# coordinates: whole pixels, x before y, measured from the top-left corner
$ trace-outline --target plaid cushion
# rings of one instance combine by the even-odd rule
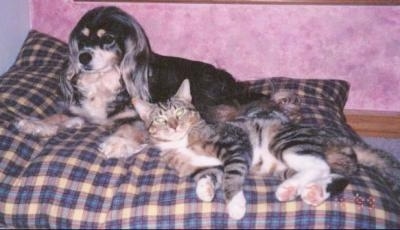
[[[65,71],[68,61],[68,48],[66,44],[54,38],[36,31],[31,31],[28,35],[18,55],[15,63],[0,79],[0,83],[1,103],[18,116],[22,116],[26,115],[38,117],[42,117],[54,113],[57,107],[56,102],[62,100],[58,85],[59,79],[59,75]]]
[[[350,87],[349,83],[343,80],[333,79],[328,80],[324,79],[295,79],[283,77],[276,77],[276,78],[256,80],[252,81],[247,81],[248,89],[255,92],[262,93],[266,95],[271,95],[279,91],[283,90],[288,91],[305,99],[303,101],[308,104],[316,103],[311,100],[312,98],[320,100],[322,102],[329,103],[329,107],[332,107],[337,110],[343,110],[348,96],[348,92]]]
[[[46,139],[20,133],[13,124],[14,117],[25,115],[39,115],[44,116],[55,111],[55,103],[60,97],[56,88],[58,80],[56,75],[62,73],[66,60],[66,53],[62,54],[58,65],[44,55],[53,46],[58,41],[37,32],[31,32],[22,51],[35,47],[31,57],[21,54],[15,64],[0,82],[1,93],[0,115],[0,227],[39,228],[250,228],[400,228],[400,206],[394,202],[394,195],[372,170],[362,169],[358,175],[354,175],[352,181],[343,194],[333,197],[319,207],[311,207],[305,204],[299,199],[289,202],[278,202],[273,195],[280,181],[276,178],[266,178],[251,176],[245,181],[244,192],[248,202],[246,215],[242,220],[236,221],[228,218],[222,191],[218,191],[212,203],[201,202],[196,196],[194,182],[187,178],[180,178],[161,161],[156,150],[141,153],[124,160],[106,159],[97,152],[97,145],[108,132],[104,127],[87,124],[81,129],[64,130],[53,137]],[[282,78],[275,78],[265,81],[248,82],[249,90],[260,90],[270,95],[280,88],[295,90],[304,100],[304,112],[309,105],[310,112],[306,114],[304,121],[322,125],[332,125],[346,127],[341,110],[346,100],[348,85],[341,81],[301,80]],[[43,98],[32,101],[31,97]],[[24,92],[17,92],[21,88]],[[45,42],[46,38],[51,42]]]
[[[345,116],[343,112],[343,109],[347,100],[349,88],[350,88],[349,83],[343,80],[333,79],[297,79],[282,77],[274,77],[276,78],[265,79],[245,82],[247,89],[251,92],[261,93],[269,96],[273,96],[276,93],[283,91],[290,93],[300,99],[300,109],[299,111],[301,115],[299,122],[306,124],[310,124],[320,126],[328,126],[331,128],[335,128],[344,136],[346,136],[355,140],[360,140],[360,138],[354,131],[345,121]]]

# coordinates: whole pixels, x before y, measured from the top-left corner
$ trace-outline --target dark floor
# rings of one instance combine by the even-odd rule
[[[387,138],[363,137],[363,138],[366,142],[372,146],[385,150],[395,156],[400,160],[400,139],[394,138]]]

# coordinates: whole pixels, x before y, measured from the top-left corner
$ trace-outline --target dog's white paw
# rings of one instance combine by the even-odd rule
[[[147,145],[148,144],[138,144],[131,140],[129,140],[125,138],[117,136],[111,136],[107,138],[106,137],[105,141],[101,143],[99,147],[99,151],[104,154],[106,158],[125,158],[137,153],[144,149]]]
[[[16,127],[17,127],[19,131],[30,134],[46,137],[52,136],[56,134],[58,130],[58,126],[56,125],[48,124],[40,120],[34,119],[22,119],[16,123]]]
[[[241,191],[238,193],[228,202],[227,207],[228,213],[230,218],[237,220],[242,219],[244,216],[246,212],[246,201],[244,196],[243,191]]]
[[[85,122],[85,120],[79,117],[74,117],[69,119],[63,124],[65,128],[78,128],[76,129],[82,128]]]
[[[199,199],[206,202],[209,202],[213,200],[215,193],[215,187],[213,183],[211,178],[208,176],[203,178],[202,178],[197,182],[196,189],[196,193]]]

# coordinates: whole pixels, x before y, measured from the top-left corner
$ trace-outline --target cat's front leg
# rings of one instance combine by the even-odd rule
[[[244,182],[249,170],[250,165],[252,161],[252,147],[247,134],[242,128],[227,124],[219,127],[219,132],[220,137],[216,144],[219,148],[217,155],[219,159],[223,162],[224,171],[223,184],[223,189],[229,216],[234,219],[239,219],[243,218],[246,212],[246,200],[244,196],[243,189]]]
[[[211,177],[207,176],[202,178],[196,183],[196,194],[199,199],[205,202],[210,202],[213,200],[215,193],[215,187]]]
[[[227,210],[230,217],[237,220],[243,218],[246,212],[246,200],[244,196],[243,190],[243,186],[245,178],[244,171],[231,168],[229,166],[225,166],[224,180],[223,187],[225,198],[227,202]]]
[[[180,153],[178,149],[173,149],[162,153],[161,156],[162,160],[166,163],[168,167],[176,171],[177,172],[179,177],[183,177],[188,176],[195,172],[197,168],[194,166],[190,164],[191,160],[191,158],[185,155]]]
[[[233,219],[238,220],[243,218],[246,212],[246,199],[245,199],[243,191],[240,191],[232,197],[230,201],[227,203],[227,207],[229,216]]]
[[[209,202],[213,200],[216,190],[219,189],[222,183],[223,171],[223,169],[220,165],[219,167],[205,168],[198,170],[193,174],[192,175],[193,178],[196,182],[196,193],[199,199],[206,202]]]
[[[113,133],[105,138],[99,146],[99,151],[107,158],[126,158],[131,156],[145,149],[148,145],[147,133],[144,129],[143,123],[139,122],[135,122],[132,124],[126,124],[122,125]]]

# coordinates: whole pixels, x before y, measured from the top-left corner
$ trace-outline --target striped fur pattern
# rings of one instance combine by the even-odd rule
[[[252,172],[259,174],[268,175],[283,173],[287,170],[294,171],[293,175],[286,179],[279,185],[275,194],[277,199],[281,201],[295,200],[299,195],[305,203],[315,206],[320,204],[329,197],[334,194],[342,192],[348,183],[347,176],[357,172],[357,158],[353,150],[345,138],[338,138],[338,133],[333,129],[322,129],[312,126],[305,126],[292,123],[288,116],[283,112],[281,107],[271,104],[270,107],[266,106],[251,106],[233,121],[227,122],[242,128],[249,136],[252,146]]]
[[[296,174],[282,183],[276,192],[276,196],[278,200],[283,201],[294,200],[299,194],[305,203],[316,206],[320,204],[331,195],[342,192],[348,182],[347,176],[357,171],[357,159],[353,150],[343,141],[337,137],[337,133],[333,130],[326,129],[319,129],[315,127],[289,124],[282,125],[278,123],[274,131],[270,129],[271,135],[263,135],[263,141],[268,143],[269,154],[265,154],[260,148],[261,153],[258,155],[258,149],[255,149],[255,156],[260,156],[254,161],[261,165],[259,172],[273,173],[275,171],[286,167],[296,171]],[[271,125],[262,121],[264,129],[268,130]],[[250,122],[260,125],[257,120]]]
[[[172,168],[177,170],[180,176],[184,176],[193,175],[197,183],[196,191],[199,198],[204,201],[210,201],[213,199],[215,190],[222,185],[230,217],[238,220],[244,216],[246,203],[243,192],[243,184],[251,163],[252,154],[251,152],[252,148],[248,136],[243,129],[234,125],[226,123],[215,125],[209,125],[201,118],[199,113],[191,103],[191,98],[189,86],[189,82],[185,80],[174,97],[163,103],[153,104],[134,98],[133,103],[137,111],[147,126],[152,143],[160,149],[164,161]]]
[[[230,122],[238,125],[247,130],[250,135],[254,136],[250,138],[253,148],[253,164],[257,161],[259,172],[277,173],[275,172],[282,161],[290,170],[290,175],[293,171],[297,172],[293,178],[299,177],[301,171],[299,167],[305,166],[304,171],[310,169],[303,164],[307,159],[297,159],[301,164],[296,166],[296,161],[291,161],[293,154],[307,158],[311,158],[318,159],[328,166],[330,171],[330,175],[327,183],[322,183],[321,197],[327,198],[331,195],[342,192],[348,182],[349,175],[355,175],[360,167],[367,167],[376,170],[382,177],[393,191],[399,203],[400,201],[400,162],[390,154],[382,150],[373,148],[361,140],[345,137],[339,129],[332,127],[320,127],[309,125],[303,125],[295,122],[299,116],[296,106],[290,95],[285,95],[289,97],[289,101],[278,99],[277,103],[263,100],[254,102],[234,109],[236,118]],[[316,205],[325,199],[322,199],[318,202],[311,202],[307,197],[304,190],[305,185],[299,185],[297,189],[297,194],[300,194],[305,202]],[[273,155],[278,162],[272,163],[271,159],[263,160],[257,160],[258,155],[264,156]],[[265,154],[263,148],[268,148],[265,146],[261,147],[259,155],[257,151],[257,147],[262,145],[261,139],[268,144],[269,154]],[[286,199],[293,199],[297,195],[293,194]],[[276,195],[279,200],[279,188]],[[310,168],[315,167],[310,164]],[[289,183],[292,179],[288,179]],[[253,168],[253,171],[258,171]]]
[[[309,125],[300,125],[302,118],[300,111],[301,104],[303,103],[302,98],[289,91],[281,90],[272,95],[271,99],[267,98],[262,98],[244,105],[235,106],[223,105],[215,106],[209,110],[209,116],[215,120],[226,121],[240,120],[250,122],[246,127],[251,127],[270,126],[267,124],[260,124],[274,117],[282,122],[281,129],[271,144],[272,149],[269,151],[275,154],[281,155],[285,152],[290,151],[287,147],[298,141],[297,147],[303,146],[298,152],[306,152],[326,158],[333,172],[344,175],[354,173],[358,167],[365,167],[374,169],[388,185],[394,193],[399,203],[400,201],[400,162],[391,154],[382,150],[374,148],[365,143],[361,139],[343,135],[343,131],[339,130],[340,126],[326,126],[322,129]],[[331,192],[340,191],[341,183],[337,183],[337,188],[330,186]],[[313,141],[308,145],[301,142],[306,140]],[[293,169],[288,171],[288,175],[293,175]],[[278,173],[284,180],[287,176]],[[257,171],[258,167],[252,167],[252,171]],[[248,132],[253,132],[257,133],[260,128]],[[342,183],[346,181],[345,179],[339,179]],[[357,165],[355,165],[355,158],[357,158]],[[314,149],[310,149],[309,146],[314,146]]]
[[[248,173],[254,173],[268,176],[273,175],[284,176],[283,181],[278,187],[275,193],[276,198],[280,201],[288,201],[293,200],[300,196],[305,203],[315,206],[319,205],[331,196],[343,192],[349,181],[349,176],[357,173],[359,164],[356,156],[361,156],[366,149],[349,139],[340,135],[340,131],[333,128],[321,128],[314,126],[297,124],[292,121],[293,105],[288,106],[286,102],[280,103],[262,100],[237,108],[234,119],[212,125],[204,122],[191,103],[190,90],[188,81],[184,81],[175,96],[163,103],[151,104],[137,99],[133,101],[134,106],[145,123],[153,144],[161,150],[162,157],[170,167],[178,171],[180,176],[193,176],[197,184],[196,191],[199,198],[204,201],[209,201],[213,199],[215,190],[222,186],[227,204],[227,210],[231,218],[240,219],[246,214],[246,202],[243,191],[243,183]]]

